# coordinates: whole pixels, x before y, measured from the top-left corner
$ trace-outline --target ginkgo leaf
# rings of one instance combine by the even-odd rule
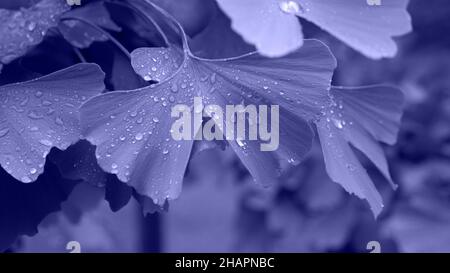
[[[140,64],[134,69],[141,75],[155,75],[159,71],[173,71],[173,62],[169,56],[180,53],[178,70],[155,85],[135,90],[113,92],[95,97],[81,107],[81,117],[84,137],[97,147],[96,155],[100,166],[106,171],[117,175],[119,179],[134,187],[139,194],[148,196],[161,206],[166,200],[177,198],[181,190],[181,184],[193,145],[193,139],[174,141],[171,132],[174,120],[171,116],[171,108],[182,103],[188,107],[194,106],[194,97],[199,97],[207,104],[215,104],[225,109],[225,105],[280,105],[280,148],[273,153],[260,151],[260,141],[228,141],[256,181],[267,184],[275,180],[279,174],[280,160],[284,159],[292,163],[298,163],[310,149],[313,137],[309,122],[320,114],[321,106],[327,104],[329,99],[328,92],[332,74],[336,64],[334,58],[327,47],[319,41],[307,40],[304,47],[284,58],[272,59],[253,53],[234,58],[213,60],[201,59],[191,54],[184,35],[184,51],[177,51],[176,47],[155,49],[147,48],[139,49],[132,53],[133,64]],[[192,130],[192,137],[197,134],[197,130]]]
[[[10,10],[0,9],[0,71],[1,69],[1,64],[7,64],[19,57],[23,56],[30,49],[41,42],[49,29],[56,26],[59,18],[61,14],[70,9],[65,0],[42,0],[35,5],[29,8],[17,10]]]
[[[325,112],[323,117],[316,123],[328,174],[332,180],[342,185],[347,191],[367,200],[375,216],[379,215],[383,207],[382,198],[364,168],[361,164],[349,144],[351,144],[365,154],[383,174],[391,184],[395,188],[389,173],[387,161],[382,150],[376,140],[394,145],[397,135],[402,113],[403,95],[401,91],[396,88],[387,86],[373,86],[357,88],[332,88],[333,103]]]
[[[288,54],[302,45],[302,36],[300,23],[296,17],[301,17],[316,24],[363,54],[374,59],[385,57],[393,57],[397,51],[397,47],[392,37],[403,35],[411,31],[411,19],[407,11],[408,0],[385,1],[379,6],[371,5],[362,0],[265,0],[217,0],[220,6],[231,19],[233,29],[238,33],[248,42],[255,45],[260,53],[272,57]]]
[[[64,179],[60,176],[57,167],[50,163],[46,163],[45,172],[35,183],[29,184],[24,184],[19,182],[0,168],[0,253],[5,250],[21,235],[27,235],[31,236],[37,233],[37,227],[42,220],[49,214],[60,209],[60,204],[67,199],[70,193],[78,181]]]
[[[105,189],[105,200],[107,200],[112,211],[114,212],[118,211],[122,208],[129,203],[133,192],[132,188],[126,184],[118,180],[116,176],[111,174],[107,174],[107,181]]]
[[[0,164],[7,172],[17,179],[26,183],[34,181],[42,173],[46,157],[52,147],[56,147],[63,150],[79,140],[80,134],[79,114],[78,108],[83,102],[100,93],[104,90],[103,78],[104,74],[98,66],[93,64],[79,64],[31,81],[1,86],[0,93]]]
[[[97,28],[102,28],[113,31],[119,32],[122,29],[112,20],[108,11],[105,7],[103,2],[95,2],[91,4],[85,5],[79,8],[74,9],[66,13],[61,17],[61,21],[58,26],[64,38],[74,46],[80,48],[87,48],[94,42],[108,41],[108,37],[101,31]],[[74,18],[79,18],[83,21],[72,19]]]
[[[407,10],[409,0],[382,1],[382,5],[368,5],[367,1],[355,0],[338,0],[334,1],[324,0],[302,0],[297,2],[301,8],[298,16],[306,19],[316,24],[358,51],[371,58],[378,59],[384,57],[394,57],[397,52],[397,46],[392,37],[404,35],[412,30],[412,25],[410,16]]]

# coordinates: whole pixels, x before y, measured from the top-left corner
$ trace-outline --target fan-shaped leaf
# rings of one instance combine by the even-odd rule
[[[401,91],[395,88],[386,86],[374,86],[362,88],[333,88],[331,92],[335,101],[326,111],[324,117],[317,122],[317,128],[322,147],[327,170],[332,180],[342,185],[347,191],[367,200],[376,216],[381,212],[383,205],[381,197],[367,173],[350,147],[349,142],[366,155],[380,170],[391,183],[395,187],[390,176],[386,159],[382,150],[376,140],[392,144],[395,142],[402,112],[403,95]]]
[[[27,53],[28,50],[41,42],[49,29],[57,25],[59,16],[70,8],[64,0],[42,0],[31,8],[16,10],[10,10],[0,9],[0,71],[1,69],[1,64],[7,64],[19,57]]]

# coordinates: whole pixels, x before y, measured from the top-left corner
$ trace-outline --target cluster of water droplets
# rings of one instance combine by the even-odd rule
[[[160,82],[164,80],[173,75],[180,65],[179,63],[181,62],[179,53],[175,52],[171,49],[163,48],[145,48],[143,49],[138,49],[132,53],[132,64],[135,71],[146,81],[155,81]]]

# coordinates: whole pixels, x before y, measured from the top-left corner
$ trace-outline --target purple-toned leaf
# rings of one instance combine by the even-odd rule
[[[349,192],[354,194],[363,199],[367,199],[373,212],[376,216],[381,212],[383,205],[381,197],[367,173],[350,147],[350,143],[366,155],[379,169],[391,184],[395,188],[389,173],[387,162],[382,149],[376,141],[381,141],[391,144],[395,143],[402,112],[403,96],[401,91],[393,87],[385,86],[370,86],[372,87],[349,88],[332,88],[333,103],[326,111],[321,119],[316,123],[328,174],[332,180],[340,184]]]
[[[205,104],[216,104],[225,108],[225,104],[279,104],[281,109],[281,148],[275,153],[260,152],[259,143],[229,141],[232,147],[256,179],[262,183],[268,183],[276,178],[281,158],[293,163],[298,161],[306,154],[311,145],[313,134],[307,121],[312,120],[320,113],[320,108],[329,98],[327,92],[334,67],[335,61],[328,48],[318,41],[312,40],[306,42],[302,49],[283,58],[275,59],[266,58],[254,53],[231,59],[211,60],[200,59],[190,54],[184,56],[183,62],[175,73],[158,84],[132,91],[123,91],[100,95],[86,103],[81,109],[85,137],[97,147],[97,155],[100,166],[107,172],[118,174],[119,179],[134,187],[139,194],[148,196],[161,206],[166,199],[174,199],[179,195],[184,174],[194,141],[174,141],[170,133],[173,120],[170,116],[171,107],[177,104],[193,105],[195,96],[201,97]],[[163,57],[174,49],[144,49],[138,50],[132,54],[133,59],[144,58],[132,62],[141,64],[134,69],[141,75],[153,75],[159,71],[171,71],[174,62]]]
[[[118,32],[122,30],[111,18],[108,11],[105,7],[103,2],[95,2],[95,3],[84,5],[80,8],[74,9],[66,13],[61,17],[61,21],[58,26],[60,31],[66,40],[76,47],[81,48],[87,48],[94,42],[108,41],[108,37],[103,32],[92,26],[92,25],[109,30]],[[83,21],[77,20],[73,20],[70,18],[81,18]],[[91,24],[86,24],[84,21],[88,22]]]
[[[104,88],[103,80],[104,74],[97,65],[89,64],[79,64],[31,81],[2,86],[0,88],[0,164],[9,174],[25,183],[34,181],[43,171],[45,159],[51,148],[55,147],[64,150],[74,143],[79,140],[80,134],[79,114],[78,109],[83,102],[100,93]]]
[[[17,10],[10,10],[0,9],[0,63],[7,64],[19,57],[27,53],[29,49],[41,43],[48,30],[57,25],[59,16],[66,11],[70,9],[65,0],[42,0],[35,5],[28,8]]]

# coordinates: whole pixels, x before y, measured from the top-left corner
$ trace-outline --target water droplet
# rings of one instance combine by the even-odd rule
[[[283,1],[279,2],[279,6],[282,11],[288,14],[297,14],[301,12],[303,12],[303,10],[299,4],[295,1],[291,0],[292,1]]]
[[[344,125],[344,124],[341,120],[337,119],[333,119],[333,123],[335,127],[339,129],[343,129]]]
[[[155,116],[152,120],[156,123],[160,122],[158,121],[160,120],[156,117]]]
[[[171,87],[171,91],[174,93],[178,92],[178,85],[177,87],[176,83],[173,83]]]
[[[31,21],[28,25],[27,27],[29,31],[34,31],[36,27],[36,23],[33,21]]]
[[[31,168],[30,171],[31,174],[36,174],[37,172],[38,171],[34,168]]]
[[[237,144],[241,147],[244,147],[245,145],[245,143],[240,139],[236,139]]]
[[[152,79],[150,75],[145,75],[144,78],[145,81],[151,81]]]
[[[165,148],[166,149],[163,149],[162,153],[165,155],[169,153],[169,150]]]
[[[111,168],[113,169],[117,169],[118,167],[119,166],[115,163],[112,163]]]
[[[53,145],[53,142],[49,140],[45,139],[43,139],[39,141],[39,143],[45,146],[48,146],[49,147]]]

